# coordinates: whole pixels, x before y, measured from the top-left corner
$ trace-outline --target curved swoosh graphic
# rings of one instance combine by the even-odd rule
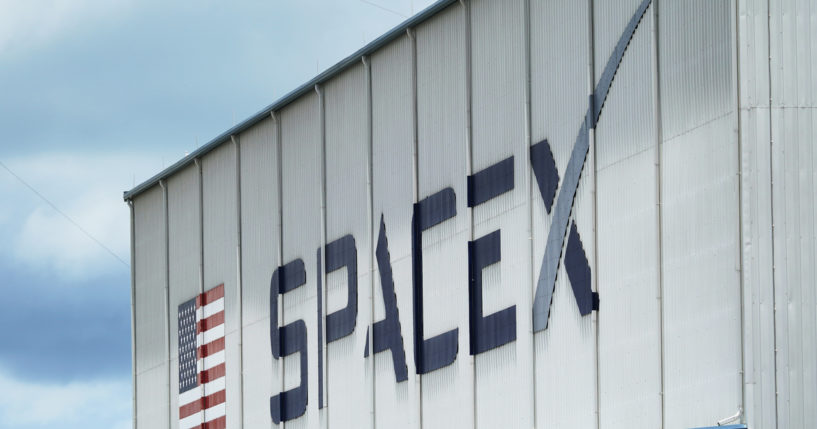
[[[594,128],[599,118],[616,73],[626,50],[639,24],[652,0],[643,0],[620,37],[613,52],[607,62],[597,85],[596,86],[572,151],[558,196],[537,283],[533,307],[533,327],[535,333],[547,328],[551,303],[562,249],[577,187],[589,148],[588,130]]]

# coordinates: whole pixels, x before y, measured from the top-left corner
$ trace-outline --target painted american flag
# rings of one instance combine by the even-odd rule
[[[225,339],[224,318],[224,285],[222,284],[203,293],[183,303],[178,307],[179,385],[179,429],[197,428],[202,429],[226,429]]]

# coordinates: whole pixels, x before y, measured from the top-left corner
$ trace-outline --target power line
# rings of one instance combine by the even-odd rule
[[[0,160],[0,166],[1,166],[21,183],[59,214],[67,220],[81,232],[93,241],[125,266],[129,268],[130,266],[127,262],[100,241],[67,214],[61,210],[53,203],[18,175]]]
[[[404,18],[409,18],[409,17],[399,12],[385,7],[367,0],[359,0],[362,2],[370,5],[385,11],[395,14]]]

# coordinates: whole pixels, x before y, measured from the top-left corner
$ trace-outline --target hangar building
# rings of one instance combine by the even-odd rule
[[[817,148],[817,6],[810,0],[442,0],[124,195],[132,210],[134,428],[599,428],[687,428],[729,424],[752,428],[811,428],[817,426],[817,253],[815,211]]]

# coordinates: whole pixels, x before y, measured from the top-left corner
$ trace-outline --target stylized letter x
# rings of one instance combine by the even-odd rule
[[[595,127],[600,115],[614,77],[629,43],[651,0],[643,0],[619,39],[613,52],[608,60],[590,101],[572,151],[558,196],[537,283],[533,307],[533,323],[534,333],[547,328],[551,303],[562,249],[577,188],[589,149],[589,130]],[[565,258],[566,268],[582,315],[589,314],[593,308],[597,308],[598,302],[590,289],[590,270],[574,223],[571,229]],[[540,192],[549,213],[558,183],[558,174],[548,142],[546,140],[531,146],[531,162]]]

